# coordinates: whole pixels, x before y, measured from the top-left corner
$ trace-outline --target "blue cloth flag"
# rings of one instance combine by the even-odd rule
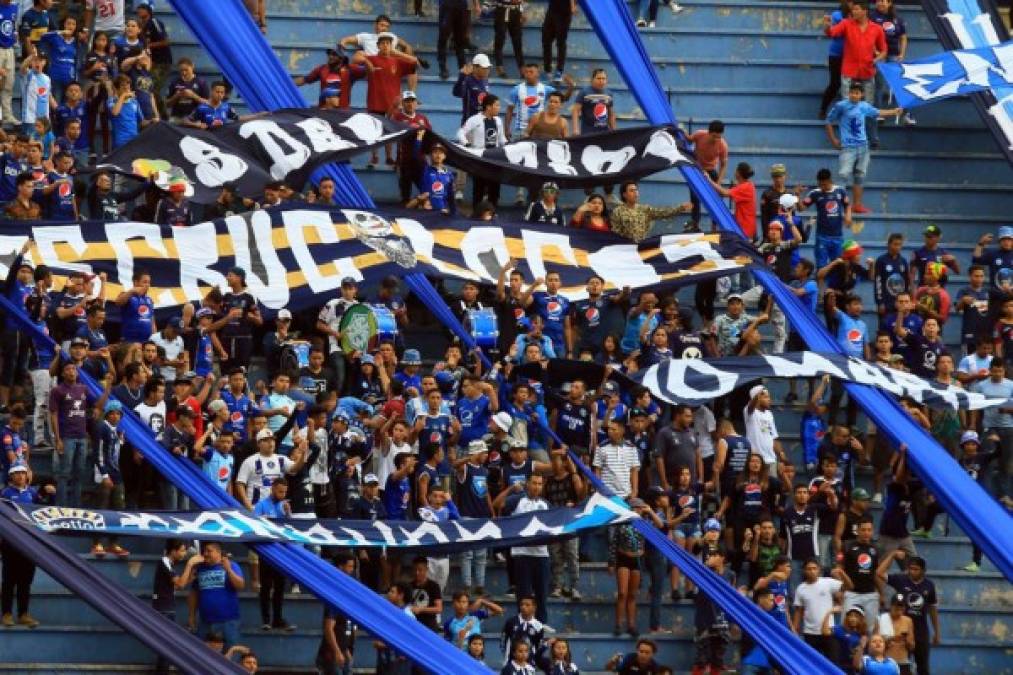
[[[955,50],[912,61],[900,62],[881,62],[876,66],[889,85],[899,105],[907,109],[952,97],[1013,86],[1013,40],[1000,45],[973,49]]]

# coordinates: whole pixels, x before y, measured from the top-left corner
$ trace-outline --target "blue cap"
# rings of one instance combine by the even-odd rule
[[[421,365],[422,362],[420,352],[416,349],[406,349],[402,358],[402,365]]]
[[[721,531],[722,527],[720,521],[715,518],[709,518],[705,523],[703,528],[705,532],[708,531]]]
[[[361,365],[367,365],[365,364],[375,365],[375,359],[371,354],[363,353],[360,358]]]
[[[339,420],[348,423],[351,421],[351,418],[346,410],[340,408],[335,414],[332,420],[333,421]]]
[[[998,237],[1000,240],[1004,238],[1013,238],[1013,226],[1004,226],[999,228]]]
[[[183,329],[183,322],[181,317],[173,317],[168,321],[168,325],[173,328],[179,331]]]
[[[107,415],[112,412],[122,412],[122,405],[120,401],[114,399],[112,400],[108,400],[104,406],[103,415]]]

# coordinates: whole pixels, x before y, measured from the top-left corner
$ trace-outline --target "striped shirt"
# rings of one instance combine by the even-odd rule
[[[593,467],[601,469],[601,480],[607,487],[619,496],[625,498],[632,493],[631,476],[631,469],[641,467],[637,449],[633,445],[624,442],[620,447],[611,443],[599,446],[594,453]]]

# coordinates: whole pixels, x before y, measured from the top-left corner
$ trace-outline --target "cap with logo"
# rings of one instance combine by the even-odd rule
[[[743,301],[742,295],[735,293],[731,293],[726,296],[726,303],[729,303],[734,300]]]
[[[706,520],[703,528],[705,532],[710,531],[721,531],[722,527],[720,521],[714,518],[710,518]]]
[[[857,487],[852,491],[851,496],[852,501],[870,501],[870,496],[867,490],[861,487]]]
[[[619,393],[619,387],[615,382],[609,381],[603,384],[602,389],[603,393],[610,394],[615,394]]]
[[[405,349],[402,359],[402,364],[408,366],[421,365],[422,362],[420,352],[416,349]]]
[[[379,485],[379,480],[375,473],[369,473],[364,476],[363,481],[363,485]]]
[[[28,467],[22,464],[17,464],[10,467],[8,471],[8,475],[12,475],[21,472],[28,473]]]
[[[469,456],[488,452],[488,446],[482,439],[477,439],[469,442],[467,449]]]
[[[341,287],[350,287],[357,286],[357,281],[353,277],[347,276],[341,280]]]
[[[972,430],[968,430],[963,433],[960,439],[960,445],[963,445],[967,443],[974,443],[980,446],[979,436],[976,431]]]
[[[360,356],[360,365],[375,365],[375,358],[371,354],[365,353]]]
[[[410,90],[405,90],[401,96],[402,100],[417,100],[417,96],[415,92]]]
[[[87,339],[82,337],[76,337],[71,340],[70,345],[71,347],[80,346],[88,347],[89,343]]]
[[[205,317],[213,317],[215,312],[211,309],[206,307],[198,310],[195,316],[199,319]]]
[[[998,239],[1013,238],[1013,226],[1004,226],[999,228],[998,235]]]
[[[906,601],[905,597],[903,593],[898,593],[891,596],[891,605],[905,605]]]
[[[383,40],[389,40],[393,41],[396,40],[396,36],[392,32],[385,31],[377,35],[377,41],[378,43]]]
[[[799,201],[797,196],[791,193],[782,194],[779,198],[779,204],[781,208],[786,209],[790,209],[795,208]]]
[[[273,439],[275,434],[269,429],[263,429],[257,433],[256,440],[258,441],[268,439]]]
[[[543,184],[541,188],[543,192],[548,191],[553,191],[558,192],[559,188],[558,184],[552,181],[548,181]]]
[[[208,404],[208,411],[212,413],[216,413],[224,410],[228,410],[228,406],[226,402],[220,399],[217,399]]]
[[[923,231],[923,235],[932,236],[937,236],[941,235],[941,230],[938,226],[934,224],[929,224]]]
[[[292,316],[291,312],[287,309],[282,309],[278,311],[277,316],[276,315],[277,320],[292,320]]]

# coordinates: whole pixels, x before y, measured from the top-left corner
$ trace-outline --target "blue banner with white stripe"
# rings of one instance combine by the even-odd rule
[[[1013,40],[997,46],[946,52],[913,61],[901,62],[881,62],[877,66],[901,107],[908,109],[943,99],[1013,85]]]

